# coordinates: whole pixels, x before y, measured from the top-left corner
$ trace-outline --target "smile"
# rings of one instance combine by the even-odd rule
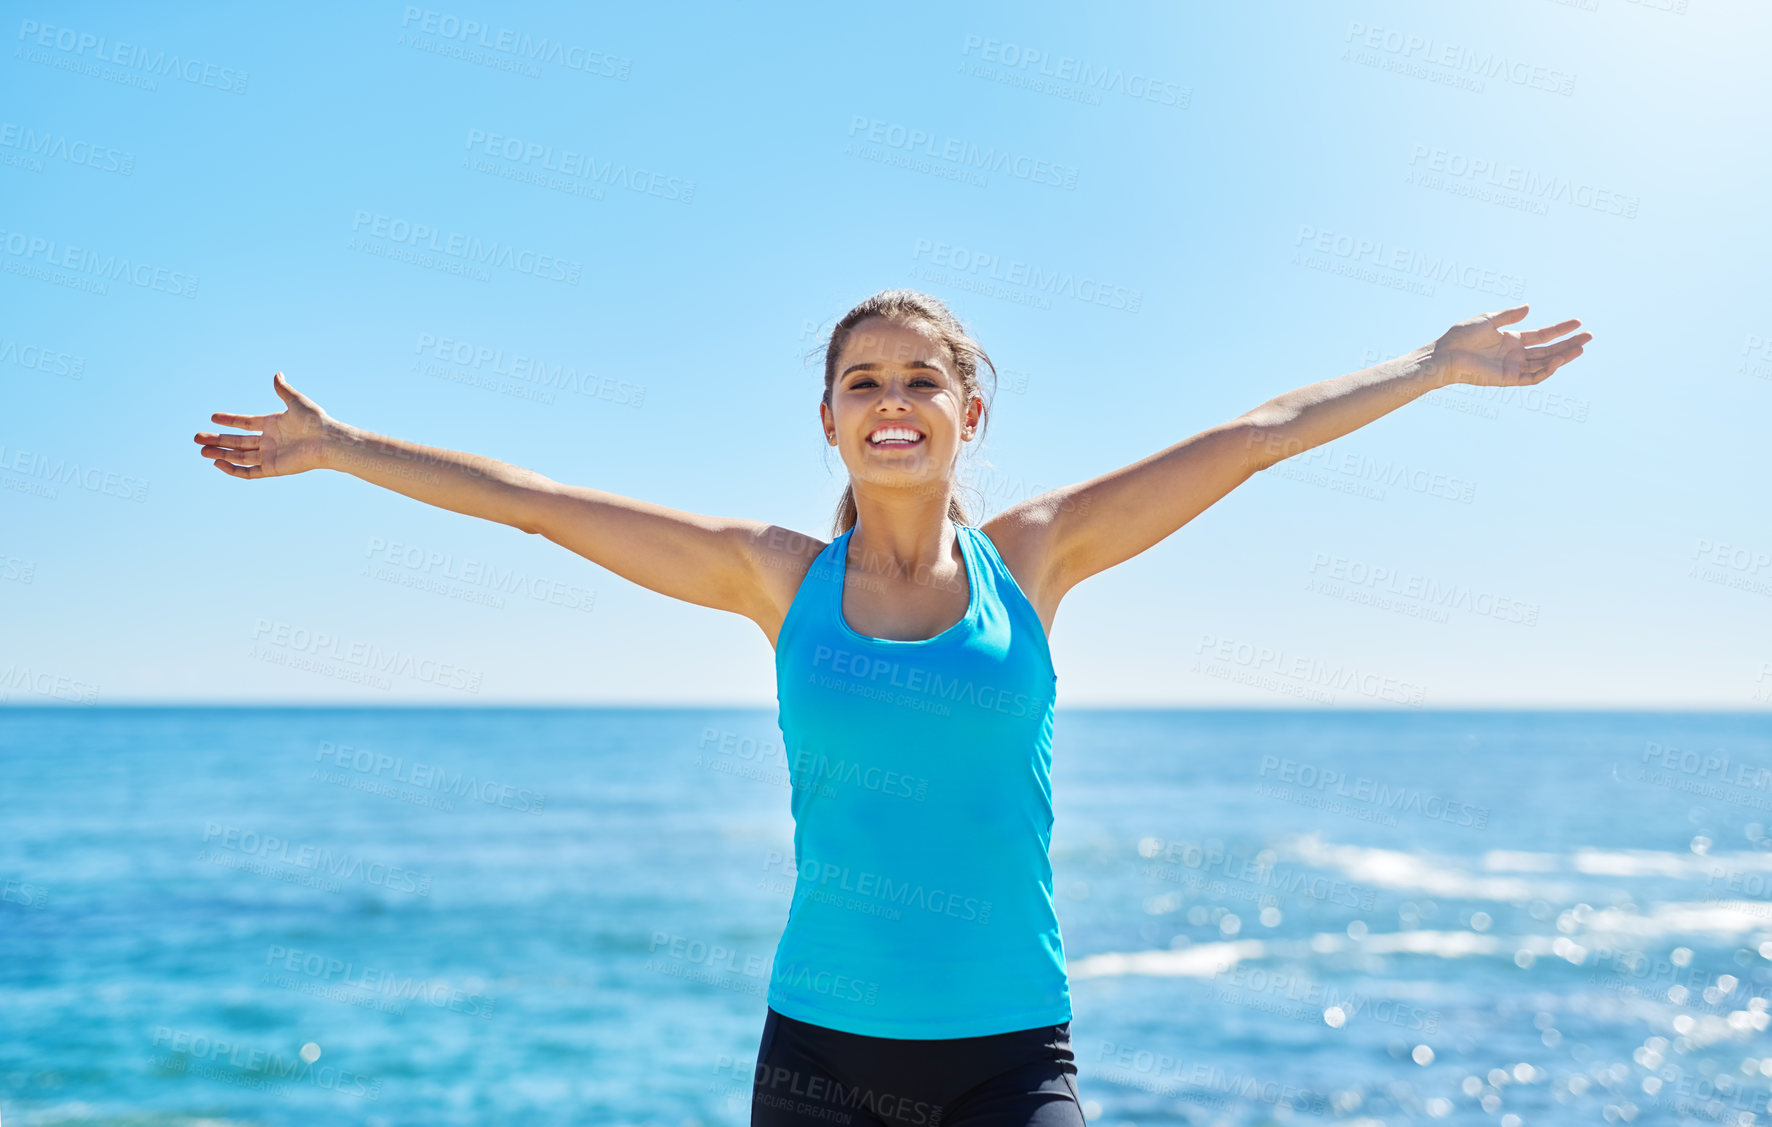
[[[900,426],[883,426],[868,436],[868,444],[879,447],[912,447],[924,440],[924,436],[911,428]]]

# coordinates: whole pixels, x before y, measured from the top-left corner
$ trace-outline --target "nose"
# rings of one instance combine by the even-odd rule
[[[883,386],[877,406],[884,408],[898,407],[903,408],[908,406],[909,398],[905,393],[900,383],[896,380],[883,381]]]

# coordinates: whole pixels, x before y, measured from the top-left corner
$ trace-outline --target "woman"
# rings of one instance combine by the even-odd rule
[[[550,479],[501,461],[390,439],[335,421],[276,373],[273,387],[288,407],[276,415],[213,414],[214,422],[259,434],[197,433],[201,453],[230,476],[257,478],[334,468],[431,504],[535,532],[652,591],[751,618],[775,647],[780,725],[791,770],[796,884],[774,963],[753,1086],[751,1123],[1070,1125],[1083,1123],[1069,1036],[1071,1006],[1048,855],[1052,815],[1049,772],[1056,676],[1047,641],[1059,600],[1079,582],[1159,543],[1261,468],[1349,433],[1428,391],[1455,382],[1489,386],[1534,385],[1583,352],[1589,332],[1550,344],[1580,322],[1521,332],[1502,328],[1525,317],[1527,305],[1463,320],[1430,344],[1382,364],[1290,392],[1122,469],[1026,500],[975,526],[955,496],[956,457],[985,419],[977,362],[990,359],[939,300],[899,289],[873,295],[838,321],[826,346],[821,425],[850,472],[829,543],[754,520],[706,517]]]

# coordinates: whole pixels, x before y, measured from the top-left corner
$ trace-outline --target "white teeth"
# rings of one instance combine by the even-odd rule
[[[914,443],[920,440],[922,436],[906,428],[884,428],[870,436],[869,441],[873,444],[880,444],[893,441],[902,441],[908,443]]]

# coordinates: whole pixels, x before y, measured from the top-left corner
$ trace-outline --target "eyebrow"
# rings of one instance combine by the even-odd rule
[[[863,362],[850,365],[838,376],[839,380],[844,379],[854,371],[880,371],[884,366],[874,362]],[[905,361],[901,366],[906,368],[927,370],[946,375],[944,370],[932,363],[920,360]]]

